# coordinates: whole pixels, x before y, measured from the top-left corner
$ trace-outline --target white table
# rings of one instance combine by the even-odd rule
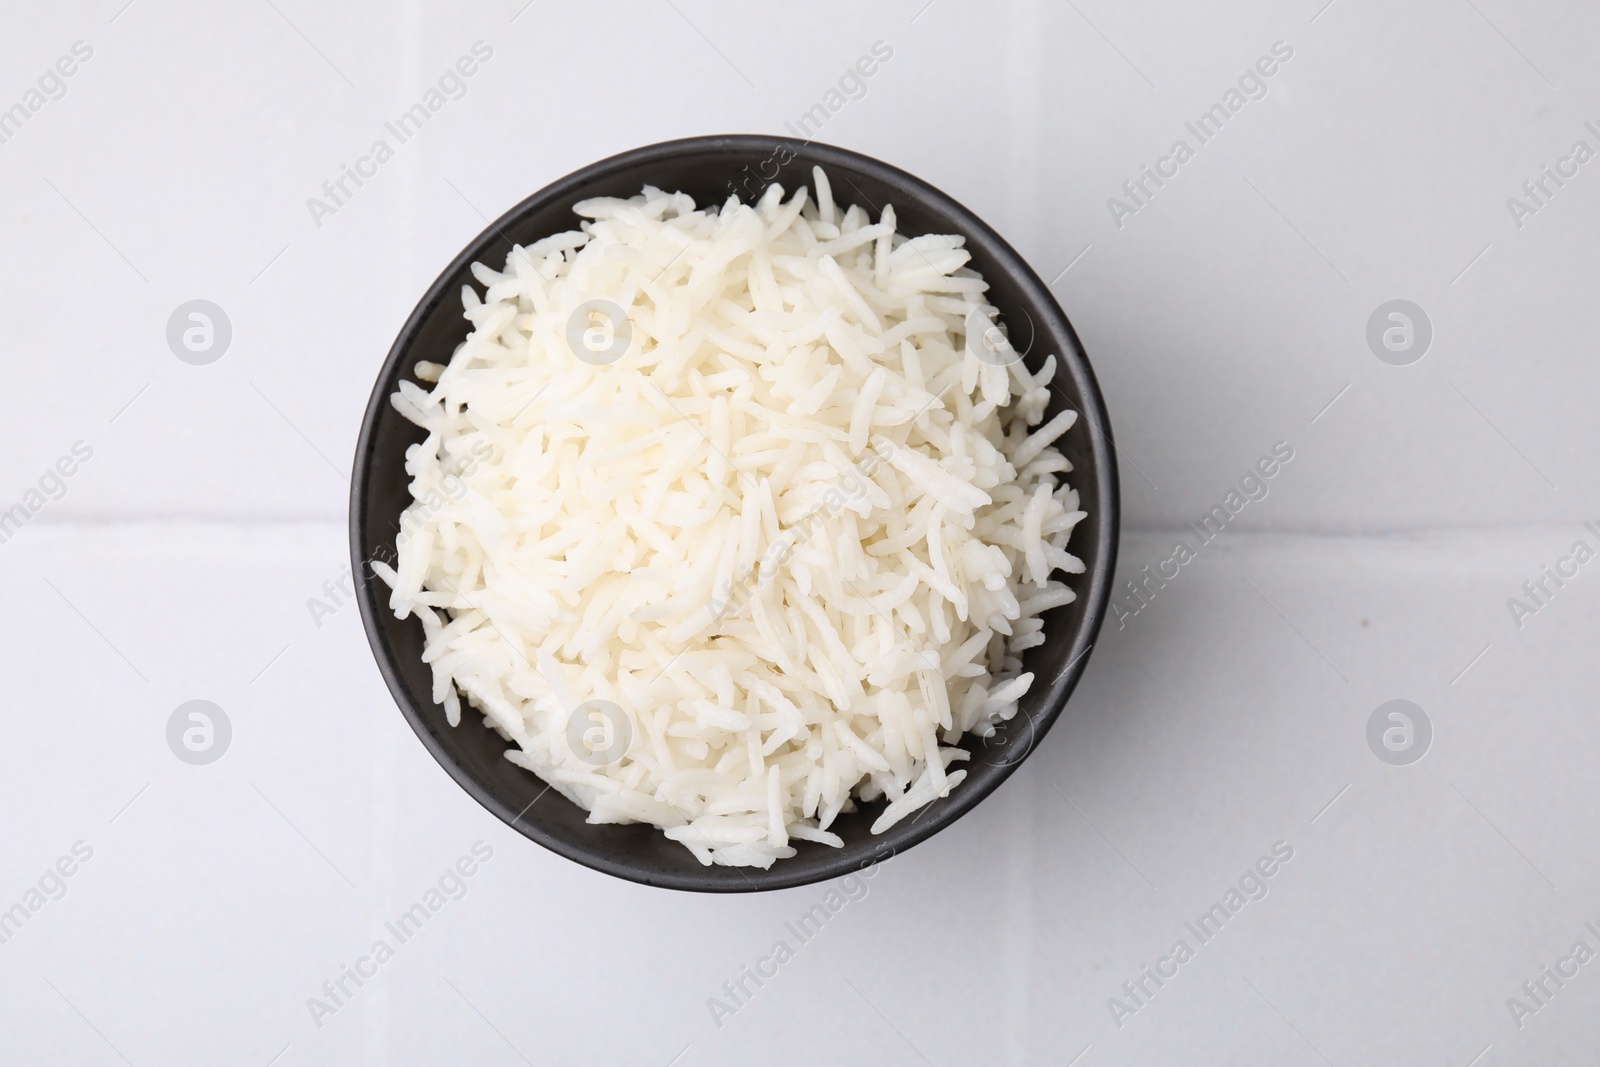
[[[446,5],[108,0],[7,11],[0,34],[0,135],[8,446],[0,460],[0,506],[41,504],[0,546],[10,698],[0,766],[0,908],[40,903],[0,947],[0,1058],[9,1063],[137,1064],[732,1063],[1536,1065],[1590,1062],[1600,1048],[1600,963],[1572,959],[1575,941],[1600,952],[1597,788],[1600,562],[1529,600],[1523,590],[1600,527],[1597,215],[1600,163],[1571,157],[1575,140],[1600,151],[1600,15],[1552,2],[1220,4],[925,0],[757,13],[728,0]],[[377,364],[422,289],[489,217],[573,168],[638,144],[703,132],[781,131],[836,99],[817,136],[895,162],[945,189],[997,226],[1053,285],[1096,363],[1124,457],[1123,577],[1137,578],[1281,440],[1295,459],[1137,615],[1108,626],[1070,709],[1037,753],[977,812],[883,870],[730,1018],[708,1008],[828,887],[726,899],[653,891],[592,873],[528,843],[478,807],[425,754],[380,683],[353,606],[314,620],[306,602],[343,577],[348,460]],[[478,842],[493,858],[330,1015],[306,1006]],[[199,767],[174,759],[164,732],[176,707],[198,698],[224,708],[233,732],[225,759]],[[224,308],[233,334],[222,359],[192,366],[168,350],[168,316],[195,298]],[[1368,718],[1390,699],[1412,700],[1432,726],[1425,759],[1393,766],[1368,747]],[[1368,317],[1392,299],[1420,306],[1434,335],[1421,360],[1395,366],[1368,347]],[[1192,925],[1278,843],[1293,855],[1204,943]],[[472,77],[403,143],[385,130],[481,40]],[[877,41],[893,51],[853,99],[828,92]],[[1278,41],[1273,69],[1228,109],[1228,90]],[[371,176],[332,205],[321,186],[359,163]],[[1187,128],[1217,103],[1227,119],[1203,141]],[[394,157],[361,163],[381,137]]]

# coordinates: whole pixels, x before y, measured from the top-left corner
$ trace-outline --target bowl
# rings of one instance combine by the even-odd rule
[[[1119,507],[1117,465],[1105,405],[1079,338],[1045,284],[1009,244],[968,209],[931,185],[884,162],[837,147],[764,136],[704,136],[655,144],[613,156],[565,176],[518,204],[480,233],[439,275],[401,328],[368,401],[355,455],[350,512],[350,547],[360,610],[376,663],[401,711],[426,748],[465,791],[500,819],[535,842],[592,869],[647,885],[690,891],[743,892],[794,887],[846,875],[924,842],[974,808],[1010,775],[1060,715],[1083,670],[1108,605],[1117,550]],[[1072,580],[1078,599],[1044,615],[1046,642],[1023,655],[1036,680],[1013,718],[987,739],[962,738],[971,756],[967,778],[949,793],[878,836],[868,832],[883,800],[842,816],[830,828],[845,841],[842,848],[794,840],[798,854],[767,869],[702,866],[687,849],[648,825],[589,825],[585,811],[503,756],[508,744],[464,700],[461,724],[453,729],[431,697],[431,671],[422,661],[424,630],[415,617],[399,621],[387,607],[389,588],[371,572],[369,560],[391,558],[401,513],[411,501],[403,455],[424,433],[393,410],[388,398],[420,359],[445,363],[469,331],[458,297],[464,283],[479,287],[469,270],[475,260],[498,268],[512,248],[577,226],[572,204],[587,197],[636,195],[645,184],[688,193],[702,206],[735,193],[751,203],[772,180],[791,190],[811,183],[814,164],[825,168],[839,203],[858,202],[875,217],[884,204],[894,204],[900,232],[964,234],[974,267],[990,283],[989,295],[1027,364],[1036,369],[1048,353],[1057,355],[1056,386],[1047,418],[1069,406],[1081,412],[1075,428],[1056,444],[1076,468],[1070,477],[1088,516],[1075,530],[1070,547],[1087,568]]]

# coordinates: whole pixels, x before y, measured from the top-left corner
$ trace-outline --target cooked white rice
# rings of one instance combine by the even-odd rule
[[[841,845],[828,826],[860,801],[889,800],[871,828],[877,834],[961,783],[962,734],[986,735],[1014,714],[1033,677],[1021,671],[1021,652],[1043,642],[1039,614],[1075,597],[1052,573],[1084,570],[1065,545],[1082,513],[1076,492],[1055,478],[1072,467],[1052,445],[1076,420],[1069,412],[1040,428],[1056,358],[1031,375],[1020,361],[978,356],[968,322],[993,336],[995,312],[958,236],[903,237],[888,206],[875,224],[859,206],[840,209],[818,170],[816,199],[772,185],[753,207],[730,198],[718,211],[659,190],[577,203],[581,228],[513,249],[502,271],[472,265],[485,296],[464,285],[465,315],[475,328],[446,366],[423,363],[390,399],[428,435],[406,453],[414,503],[404,512],[394,568],[376,562],[398,617],[420,616],[437,699],[457,725],[461,694],[513,743],[506,754],[588,811],[590,823],[650,822],[709,864],[768,866],[795,853],[791,839]]]

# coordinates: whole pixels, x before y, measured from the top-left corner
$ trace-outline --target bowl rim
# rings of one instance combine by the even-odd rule
[[[867,858],[844,848],[833,861],[804,867],[787,876],[781,859],[767,869],[749,869],[748,885],[698,880],[699,868],[680,873],[642,870],[602,849],[573,847],[501,801],[488,787],[452,757],[427,725],[436,709],[415,706],[401,682],[381,630],[387,610],[387,586],[366,572],[370,561],[363,549],[369,481],[378,423],[388,407],[394,380],[423,325],[455,290],[457,274],[484,253],[517,219],[561,199],[574,204],[594,181],[620,169],[695,156],[795,148],[790,138],[767,134],[699,135],[654,143],[611,155],[558,178],[515,204],[476,234],[437,276],[405,320],[376,375],[354,451],[348,517],[349,546],[359,608],[371,652],[394,701],[425,748],[467,794],[511,828],[553,852],[593,870],[639,884],[683,891],[740,893],[791,888],[841,877],[892,857],[924,841],[967,814],[1011,776],[1059,718],[1083,674],[1108,610],[1119,550],[1120,488],[1116,451],[1103,395],[1077,332],[1045,282],[1004,238],[971,210],[925,180],[875,157],[813,140],[800,145],[808,161],[826,168],[845,167],[908,190],[923,207],[949,221],[953,232],[981,239],[987,252],[1036,309],[1055,320],[1052,327],[1071,342],[1068,350],[1057,352],[1058,375],[1069,374],[1081,397],[1080,420],[1092,435],[1088,446],[1100,485],[1100,513],[1088,516],[1102,556],[1078,597],[1087,602],[1065,666],[1050,684],[1058,691],[1033,719],[1029,739],[1021,755],[997,765],[995,773],[950,791],[926,821],[900,823],[874,838],[880,843]]]

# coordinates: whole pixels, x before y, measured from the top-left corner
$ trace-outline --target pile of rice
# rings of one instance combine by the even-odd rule
[[[1082,517],[1077,492],[1056,479],[1072,466],[1052,445],[1077,419],[1068,411],[1043,424],[1055,356],[1033,375],[1008,347],[960,236],[901,236],[888,206],[875,224],[860,206],[839,208],[820,169],[811,195],[771,186],[753,207],[731,198],[717,210],[648,186],[633,198],[580,201],[581,228],[513,249],[502,271],[472,265],[485,295],[463,286],[465,315],[475,328],[446,365],[421,363],[390,399],[427,437],[406,453],[411,493],[392,567],[376,562],[398,617],[420,616],[437,700],[458,725],[461,695],[514,745],[505,755],[587,810],[590,823],[649,822],[708,864],[768,866],[795,853],[792,839],[842,845],[828,826],[859,803],[888,798],[871,831],[878,834],[961,783],[962,734],[985,736],[1014,715],[1034,676],[1021,672],[1021,652],[1043,642],[1040,613],[1076,598],[1052,573],[1084,570],[1065,544]]]

